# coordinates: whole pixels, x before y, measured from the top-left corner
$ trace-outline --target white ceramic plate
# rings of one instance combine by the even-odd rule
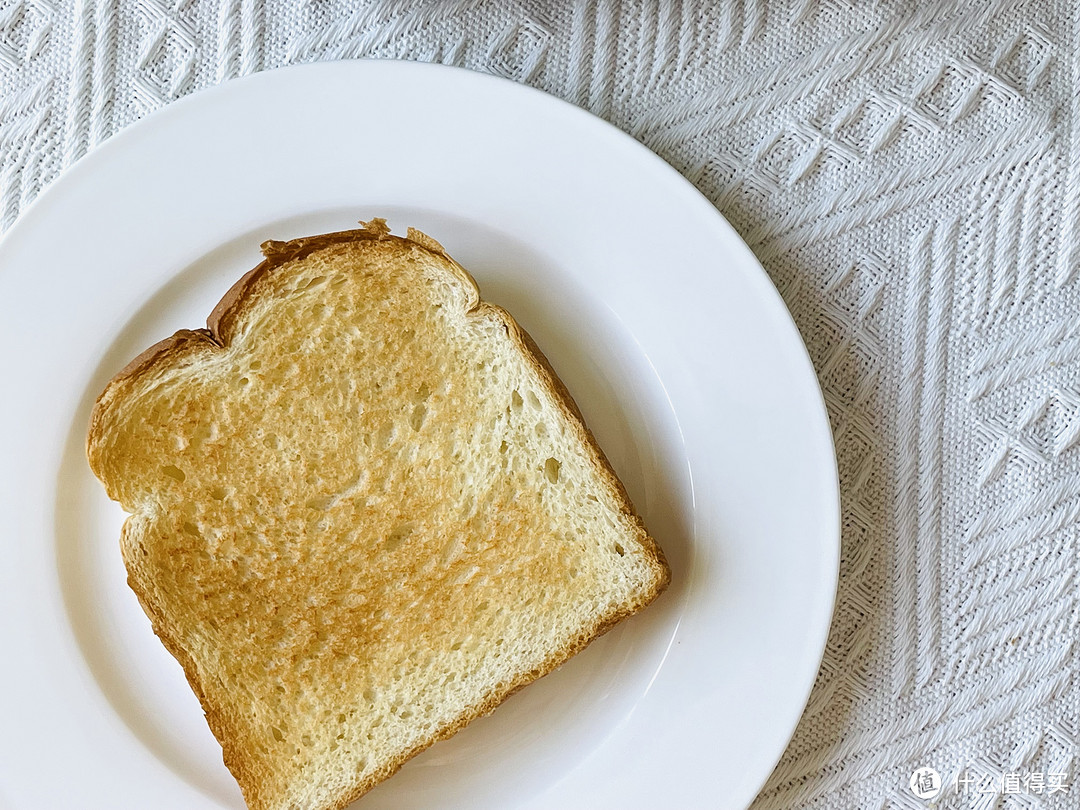
[[[477,278],[485,297],[509,308],[538,341],[574,395],[673,567],[673,586],[657,603],[450,741],[438,744],[361,800],[364,808],[743,807],[751,801],[787,744],[815,677],[831,617],[838,562],[838,490],[830,431],[814,374],[789,314],[753,256],[712,206],[673,170],[629,137],[574,107],[511,82],[454,69],[409,63],[349,62],[291,68],[246,78],[181,101],[125,131],[81,161],[41,196],[0,243],[0,318],[7,335],[0,365],[0,514],[0,636],[3,733],[0,737],[0,804],[13,808],[241,808],[243,803],[178,666],[157,642],[126,584],[117,546],[121,515],[84,465],[83,438],[90,405],[108,378],[144,347],[181,327],[199,327],[221,294],[259,259],[259,242],[346,228],[359,219],[385,215],[396,233],[415,225],[439,239]]]

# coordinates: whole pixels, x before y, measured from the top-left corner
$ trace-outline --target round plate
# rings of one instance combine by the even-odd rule
[[[90,405],[107,380],[141,349],[181,327],[199,327],[230,283],[259,261],[259,243],[340,229],[382,215],[396,233],[414,225],[438,239],[478,280],[484,297],[508,308],[535,338],[570,389],[673,568],[673,585],[656,603],[459,735],[428,750],[361,800],[364,808],[743,807],[752,800],[789,740],[815,678],[831,617],[839,549],[838,486],[829,426],[812,367],[791,319],[759,264],[725,221],[680,175],[631,138],[575,107],[517,84],[467,71],[415,63],[351,61],[289,68],[234,81],[178,102],[119,134],[73,167],[28,209],[0,245],[0,320],[10,336],[0,366],[6,394],[0,402],[0,502],[5,521],[0,572],[0,679],[5,733],[0,736],[0,804],[13,808],[70,807],[242,808],[243,802],[178,665],[158,643],[126,583],[117,543],[123,517],[86,468],[83,446]]]

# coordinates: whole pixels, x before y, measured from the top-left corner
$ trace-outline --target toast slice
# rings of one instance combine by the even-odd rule
[[[504,310],[480,300],[475,282],[434,240],[410,228],[408,238],[392,236],[381,219],[360,229],[262,245],[265,259],[226,294],[201,330],[179,332],[141,354],[109,383],[94,407],[86,445],[91,468],[128,513],[120,544],[130,583],[159,637],[182,666],[249,806],[261,810],[342,808],[397,770],[407,759],[489,711],[516,690],[558,666],[610,627],[652,601],[668,583],[669,570],[567,392],[530,338]]]

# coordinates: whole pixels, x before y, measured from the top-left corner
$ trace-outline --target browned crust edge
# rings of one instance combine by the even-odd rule
[[[410,760],[438,742],[449,739],[475,720],[492,712],[507,699],[540,678],[552,673],[623,620],[644,608],[658,597],[668,585],[669,579],[665,578],[653,592],[632,608],[622,611],[616,611],[604,617],[565,648],[557,652],[535,669],[522,675],[501,691],[492,693],[455,722],[437,730],[427,738],[381,770],[374,773],[336,803],[327,806],[326,810],[343,810],[379,784],[393,775]]]
[[[662,550],[649,534],[616,473],[588,427],[576,402],[534,340],[505,309],[482,300],[475,280],[436,240],[411,227],[406,237],[391,235],[384,218],[375,218],[356,229],[298,238],[286,242],[268,241],[261,245],[265,259],[236,282],[212,310],[205,329],[182,330],[144,350],[111,379],[93,407],[87,437],[87,458],[97,478],[104,479],[95,451],[107,407],[133,379],[198,350],[221,350],[229,345],[233,337],[233,326],[254,295],[262,278],[289,262],[333,245],[370,240],[393,240],[419,248],[441,258],[468,293],[468,317],[496,317],[547,388],[580,441],[591,453],[595,472],[616,495],[622,514],[632,522],[652,567],[653,585],[636,602],[602,617],[564,649],[555,652],[537,668],[522,675],[500,691],[494,692],[456,721],[445,726],[360,783],[325,810],[342,810],[400,769],[409,760],[440,740],[448,739],[476,719],[491,712],[508,697],[557,668],[624,619],[650,604],[669,586],[671,574]],[[257,780],[233,745],[229,718],[209,702],[194,660],[170,630],[149,594],[130,575],[127,580],[160,640],[181,665],[189,683],[203,707],[208,725],[223,748],[223,761],[239,783],[248,803],[254,808],[264,807]],[[130,529],[130,520],[124,526],[122,541]]]

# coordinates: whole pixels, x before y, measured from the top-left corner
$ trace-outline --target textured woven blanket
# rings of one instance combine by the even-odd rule
[[[748,242],[776,283],[802,332],[825,393],[837,450],[843,501],[842,562],[836,613],[816,687],[789,747],[753,808],[923,808],[931,802],[950,808],[1080,808],[1075,759],[1080,727],[1078,564],[1080,557],[1080,10],[1064,0],[929,2],[834,0],[732,0],[728,2],[477,0],[462,2],[302,0],[0,0],[0,227],[5,229],[58,174],[111,135],[179,97],[236,76],[293,63],[361,57],[439,61],[497,74],[550,92],[607,119],[661,155],[708,196]]]

